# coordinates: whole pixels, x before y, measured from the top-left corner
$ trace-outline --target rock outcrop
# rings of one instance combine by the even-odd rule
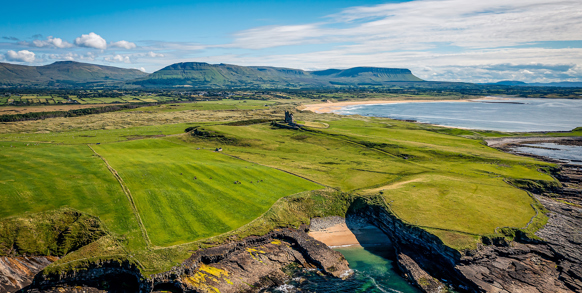
[[[447,247],[436,237],[421,229],[404,223],[389,213],[386,209],[372,205],[360,210],[360,216],[365,217],[386,233],[393,240],[399,251],[397,258],[400,269],[415,284],[426,292],[438,292],[439,284],[437,279],[446,280],[462,291],[475,292],[497,292],[501,293],[520,292],[548,293],[553,292],[582,292],[582,209],[539,196],[539,200],[550,211],[548,224],[535,234],[545,241],[503,242],[481,247],[474,251],[468,251],[464,254]]]
[[[347,276],[349,271],[348,263],[340,253],[330,249],[324,244],[308,236],[305,232],[291,229],[280,229],[260,237],[249,237],[240,242],[223,245],[195,253],[180,266],[168,272],[153,276],[154,280],[154,288],[173,286],[185,291],[208,292],[253,292],[262,288],[281,284],[289,277],[281,270],[288,265],[294,263],[307,268],[320,269],[323,273],[337,277]]]
[[[35,275],[47,266],[58,259],[57,257],[45,256],[35,256],[27,257],[21,256],[23,257],[0,257],[0,292],[15,292],[31,283]]]
[[[130,263],[110,261],[95,263],[86,269],[51,275],[38,274],[30,287],[26,288],[23,292],[81,292],[79,288],[84,288],[85,292],[99,292],[104,289],[120,292],[150,292],[154,291],[191,292],[256,292],[265,287],[282,284],[288,277],[281,269],[293,263],[303,267],[317,269],[325,274],[337,277],[346,277],[350,272],[347,261],[339,252],[335,252],[322,243],[307,235],[304,230],[286,229],[279,229],[259,237],[248,237],[239,242],[230,243],[198,251],[180,265],[166,272],[144,277],[136,266]]]
[[[399,268],[407,279],[427,293],[444,293],[448,291],[445,285],[437,279],[431,276],[418,265],[412,258],[407,255],[403,253],[397,253],[397,263]]]

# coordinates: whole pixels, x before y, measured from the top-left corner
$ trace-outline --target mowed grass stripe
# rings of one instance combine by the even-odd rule
[[[28,145],[17,145],[12,143],[0,142],[0,201],[0,218],[19,215],[25,212],[41,212],[60,208],[66,206],[100,217],[103,222],[113,233],[127,236],[130,247],[143,247],[143,240],[134,237],[134,233],[139,231],[136,221],[131,216],[131,209],[128,202],[119,185],[111,175],[101,160],[97,157],[85,146]]]
[[[217,235],[237,228],[253,220],[262,214],[278,199],[284,196],[308,190],[320,189],[322,186],[278,170],[229,157],[206,149],[201,150],[160,139],[146,139],[142,140],[93,146],[98,153],[107,159],[110,165],[117,171],[132,194],[139,212],[153,245],[166,246],[189,242]],[[242,184],[234,184],[238,180]]]
[[[225,147],[225,153],[250,161],[294,172],[348,192],[353,191],[376,194],[381,191],[391,209],[403,220],[415,225],[448,231],[458,231],[472,235],[494,234],[496,227],[524,227],[536,213],[532,205],[535,201],[525,192],[507,184],[504,179],[519,178],[539,180],[553,180],[549,175],[538,172],[538,168],[548,164],[531,159],[503,153],[483,145],[480,141],[440,134],[420,129],[408,129],[416,125],[386,119],[359,118],[366,121],[346,118],[327,122],[331,127],[314,132],[276,129],[266,125],[252,125],[244,127],[221,125],[205,126],[204,129],[239,140],[238,144]],[[212,139],[198,138],[185,135],[177,139],[199,145],[211,146],[216,143]],[[461,241],[456,240],[450,245],[460,245]],[[404,184],[407,180],[423,179]],[[445,241],[453,239],[447,235]],[[399,188],[390,188],[395,184]]]
[[[116,170],[111,167],[107,160],[100,155],[89,145],[88,146],[95,155],[102,159],[104,163],[110,172],[115,178],[119,183],[130,204],[131,207],[141,231],[144,239],[147,245],[151,245],[151,242],[147,234],[147,232],[140,217],[139,213],[135,205],[135,203],[130,191],[126,186]]]

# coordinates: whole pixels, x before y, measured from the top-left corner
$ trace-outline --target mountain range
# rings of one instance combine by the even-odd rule
[[[222,88],[308,88],[342,86],[382,85],[393,82],[418,82],[423,81],[412,74],[410,70],[406,69],[368,67],[358,67],[347,69],[331,69],[319,71],[306,71],[298,69],[258,66],[241,66],[225,64],[212,64],[195,62],[177,63],[166,67],[151,74],[144,73],[135,69],[127,69],[68,61],[63,61],[43,66],[28,66],[5,63],[0,63],[0,86],[62,87],[103,85],[116,86],[167,87]]]
[[[202,87],[215,88],[283,88],[328,87],[336,85],[356,86],[367,85],[382,85],[389,82],[417,82],[422,80],[412,74],[410,70],[406,69],[366,67],[357,67],[343,70],[339,69],[331,69],[319,71],[306,71],[298,69],[257,66],[241,66],[226,64],[213,64],[194,62],[178,63],[166,67],[134,83],[147,87],[170,86]]]
[[[513,81],[510,80],[506,81],[502,81],[495,83],[489,83],[485,85],[492,85],[490,84],[496,85],[517,86],[532,86],[553,87],[582,87],[582,82],[563,82],[541,83],[528,83],[521,81]]]
[[[139,87],[148,88],[164,88],[187,87],[203,89],[220,88],[290,89],[297,88],[323,88],[341,86],[377,86],[401,84],[406,83],[421,87],[435,85],[442,86],[442,82],[426,82],[412,74],[410,69],[370,67],[356,67],[348,69],[331,69],[316,71],[306,71],[298,69],[261,66],[242,66],[226,64],[211,64],[199,62],[188,62],[172,64],[151,74],[145,73],[136,69],[129,69],[69,61],[61,61],[43,66],[29,66],[6,63],[0,63],[0,87],[55,87],[59,88],[76,87],[92,87],[99,86],[133,88]],[[527,83],[520,81],[501,81],[496,83],[480,84],[487,86],[511,86],[582,87],[582,82],[532,83]],[[471,86],[471,84],[463,85],[455,82],[455,86]]]
[[[60,86],[83,85],[110,82],[116,82],[133,80],[147,76],[148,74],[136,69],[125,69],[116,67],[99,65],[69,61],[62,61],[43,66],[29,66],[6,63],[0,63],[0,85],[11,86]]]

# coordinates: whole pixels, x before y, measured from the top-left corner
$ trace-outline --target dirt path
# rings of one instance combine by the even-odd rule
[[[407,180],[409,181],[396,182],[396,183],[383,186],[376,188],[363,190],[364,192],[369,193],[376,193],[385,190],[395,189],[400,187],[406,184],[411,183],[417,182],[421,182],[424,180],[421,178],[416,178],[418,179]]]
[[[138,221],[138,224],[141,230],[142,234],[147,246],[151,248],[151,242],[141,218],[130,191],[124,183],[123,180],[117,172],[108,162],[104,157],[99,154],[89,145],[87,145],[95,154],[103,160],[106,166],[120,184],[123,191],[127,197],[129,201],[133,211]]]

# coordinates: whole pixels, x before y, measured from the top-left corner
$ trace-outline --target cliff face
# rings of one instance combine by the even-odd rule
[[[57,257],[43,256],[38,257],[0,257],[0,292],[14,292],[30,284],[32,281],[35,275],[48,265],[58,259]]]
[[[76,292],[78,285],[88,286],[87,292],[96,292],[102,289],[127,292],[175,291],[182,292],[256,292],[265,287],[282,284],[288,277],[281,269],[292,263],[308,268],[317,268],[326,274],[338,277],[348,277],[350,272],[347,261],[341,254],[332,250],[322,243],[308,236],[304,231],[289,229],[281,229],[260,237],[248,237],[242,241],[223,245],[196,252],[185,262],[169,271],[147,277],[143,276],[135,266],[129,263],[108,262],[96,263],[84,270],[71,271],[58,275],[37,275],[32,285],[23,292]]]
[[[402,271],[426,292],[437,292],[441,290],[438,283],[425,281],[435,277],[442,280],[448,280],[458,289],[471,292],[582,292],[582,208],[557,201],[545,196],[535,195],[549,212],[547,224],[535,234],[544,241],[521,239],[517,242],[503,243],[479,247],[476,251],[468,251],[462,254],[445,246],[438,238],[419,228],[405,224],[390,213],[387,209],[380,205],[359,203],[355,215],[364,218],[384,231],[393,241],[399,251],[397,258]],[[552,195],[578,202],[582,197],[579,187],[579,167],[563,166],[560,173],[554,174],[566,188],[555,189]]]

